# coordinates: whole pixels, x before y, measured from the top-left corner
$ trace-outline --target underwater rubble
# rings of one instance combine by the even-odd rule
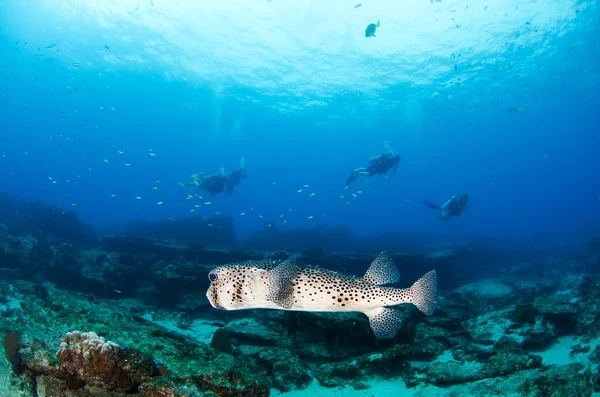
[[[588,396],[600,391],[600,275],[584,273],[596,259],[598,242],[590,241],[588,254],[577,259],[535,255],[534,250],[518,248],[511,253],[510,246],[489,246],[483,243],[393,254],[407,286],[424,271],[437,268],[442,292],[435,316],[427,317],[411,307],[400,307],[406,319],[400,332],[391,340],[376,340],[365,316],[359,313],[315,313],[256,310],[230,312],[213,310],[205,296],[209,283],[206,273],[217,265],[265,258],[286,259],[291,253],[214,247],[134,235],[104,236],[95,244],[81,244],[45,238],[0,224],[0,328],[3,332],[5,359],[1,364],[0,395],[23,396],[266,396],[316,387],[364,390],[372,386],[374,379],[400,381],[410,395],[563,396]],[[374,254],[337,253],[308,247],[295,255],[303,262],[356,274],[366,270]],[[505,265],[484,269],[481,262],[490,255]]]

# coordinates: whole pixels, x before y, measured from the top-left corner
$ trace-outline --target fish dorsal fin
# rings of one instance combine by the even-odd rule
[[[375,336],[379,339],[389,339],[394,337],[402,327],[403,321],[402,315],[399,311],[383,307],[380,307],[364,313],[369,319],[371,328]]]
[[[362,279],[369,284],[381,285],[398,282],[400,280],[400,276],[397,267],[394,262],[391,253],[388,251],[384,251],[377,256],[373,261]]]
[[[267,272],[268,278],[268,291],[266,297],[267,301],[271,301],[284,308],[287,309],[291,308],[293,301],[293,287],[292,282],[298,273],[299,266],[294,259],[291,259],[281,263]]]

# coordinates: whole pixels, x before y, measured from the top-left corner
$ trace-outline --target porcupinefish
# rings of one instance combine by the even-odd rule
[[[208,275],[211,284],[207,291],[206,296],[214,308],[226,310],[261,309],[274,309],[292,311],[321,312],[363,312],[368,318],[372,329],[376,337],[382,339],[393,338],[402,326],[403,318],[400,312],[388,307],[407,303],[411,303],[426,315],[433,315],[438,294],[436,270],[428,272],[407,289],[382,286],[399,281],[399,272],[389,252],[382,252],[372,263],[362,278],[346,275],[326,269],[301,265],[294,259],[282,261],[271,260],[242,262],[221,266],[214,269]]]

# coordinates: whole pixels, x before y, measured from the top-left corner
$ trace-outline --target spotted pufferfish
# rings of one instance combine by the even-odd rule
[[[401,279],[390,252],[382,252],[372,263],[362,278],[347,275],[321,268],[300,265],[295,259],[254,261],[241,262],[217,267],[209,273],[210,286],[207,291],[206,296],[214,308],[226,310],[261,309],[271,309],[312,312],[362,312],[368,317],[372,331],[378,339],[392,339],[402,327],[403,318],[401,312],[387,307],[408,303],[412,304],[426,315],[433,315],[438,293],[436,270],[429,271],[408,288],[396,288],[383,285],[397,282]]]

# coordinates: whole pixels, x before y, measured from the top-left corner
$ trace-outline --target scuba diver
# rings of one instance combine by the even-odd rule
[[[466,194],[455,194],[445,203],[441,206],[432,203],[424,200],[423,203],[426,207],[436,209],[440,220],[444,221],[448,220],[453,217],[459,217],[462,213],[468,209],[469,196]]]
[[[204,176],[204,173],[201,173],[192,175],[193,181],[192,183],[186,183],[182,186],[196,186],[204,190],[211,196],[215,195],[222,192],[225,188],[228,180],[228,177],[223,168],[221,168],[219,172],[208,176]]]
[[[394,174],[402,156],[394,154],[394,151],[389,146],[389,142],[384,142],[384,147],[386,148],[386,152],[369,159],[369,164],[366,168],[364,167],[353,170],[346,182],[346,188],[360,175],[372,176],[375,175],[384,175],[393,168]]]
[[[193,181],[190,183],[179,183],[183,186],[196,186],[206,191],[211,196],[224,192],[229,196],[232,194],[234,186],[240,183],[241,178],[246,178],[247,176],[245,169],[245,158],[242,158],[240,168],[234,169],[228,176],[222,166],[218,173],[207,176],[202,173],[192,175]]]
[[[242,178],[247,178],[247,174],[245,170],[245,159],[246,158],[242,157],[240,163],[240,167],[232,171],[229,175],[226,184],[224,188],[224,192],[230,197],[233,192],[234,187],[240,183]]]

